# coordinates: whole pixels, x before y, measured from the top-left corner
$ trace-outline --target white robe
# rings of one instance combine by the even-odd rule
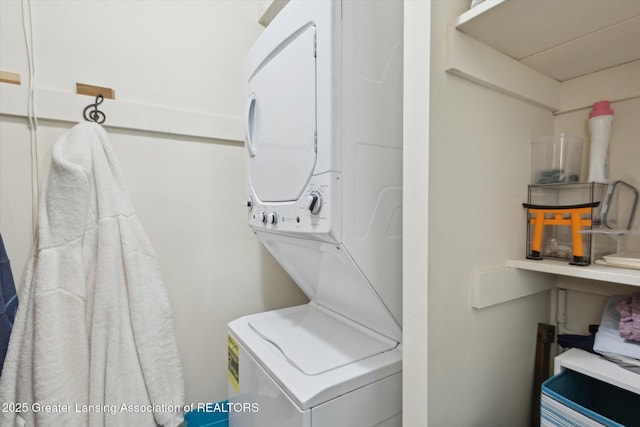
[[[95,123],[80,123],[59,139],[53,148],[51,168],[40,205],[38,238],[20,294],[20,303],[0,383],[0,401],[21,412],[0,412],[0,426],[123,426],[177,426],[182,420],[184,389],[181,366],[176,344],[170,304],[154,251],[136,215],[115,155],[104,129]]]

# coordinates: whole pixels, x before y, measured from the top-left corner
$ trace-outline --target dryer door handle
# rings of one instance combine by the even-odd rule
[[[254,157],[256,154],[256,148],[254,138],[254,134],[256,126],[256,99],[253,93],[249,98],[247,105],[246,111],[245,130],[246,145],[248,153],[250,157]]]

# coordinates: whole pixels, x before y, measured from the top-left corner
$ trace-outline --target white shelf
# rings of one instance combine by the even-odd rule
[[[456,22],[456,29],[493,48],[558,81],[563,81],[640,59],[640,4],[637,0],[588,1],[578,0],[548,1],[488,0],[461,15]]]
[[[555,374],[559,373],[564,368],[570,369],[588,376],[614,385],[640,395],[640,375],[625,369],[597,355],[578,349],[571,349],[555,357]]]
[[[462,14],[448,28],[445,71],[478,84],[548,109],[553,112],[570,111],[591,106],[593,99],[580,100],[579,106],[573,101],[565,105],[566,96],[561,95],[564,90],[580,93],[586,88],[602,85],[597,76],[604,74],[610,79],[612,74],[630,76],[630,84],[621,92],[607,92],[607,99],[613,102],[640,96],[640,79],[635,78],[640,67],[640,8],[640,0],[584,1],[580,0],[546,1],[487,0]]]
[[[509,259],[505,265],[519,269],[553,274],[587,279],[603,281],[636,286],[640,286],[640,270],[627,269],[593,264],[588,266],[583,267],[570,265],[568,261],[544,260],[516,259]]]

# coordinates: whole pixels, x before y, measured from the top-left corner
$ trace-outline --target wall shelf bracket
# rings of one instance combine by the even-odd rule
[[[510,267],[490,270],[477,270],[472,273],[472,307],[479,309],[485,308],[502,303],[546,291],[555,288],[555,275],[551,274],[542,274]]]

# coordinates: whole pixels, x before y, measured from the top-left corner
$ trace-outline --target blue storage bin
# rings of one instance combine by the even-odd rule
[[[185,420],[184,427],[228,427],[229,421],[228,412],[207,410],[193,410],[186,413],[184,417]],[[218,402],[222,408],[226,408],[227,400]],[[210,405],[213,407],[214,404]]]
[[[554,426],[561,425],[582,427],[586,425],[616,427],[640,427],[640,395],[574,371],[567,369],[561,373],[545,381],[542,386],[541,424]]]

